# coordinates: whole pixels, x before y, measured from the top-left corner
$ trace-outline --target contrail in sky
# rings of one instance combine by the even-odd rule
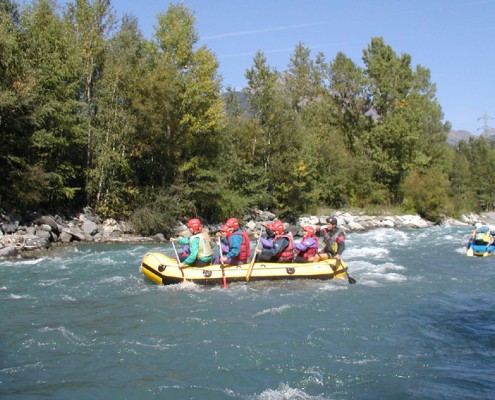
[[[278,31],[294,29],[298,28],[305,27],[315,26],[328,24],[330,22],[315,22],[317,23],[296,24],[298,25],[285,26],[270,28],[255,30],[244,31],[227,33],[224,34],[214,35],[202,37],[203,40],[217,39],[231,37],[248,35],[262,33]]]
[[[354,44],[360,44],[360,41],[342,41],[340,42],[336,42],[323,44],[319,44],[307,46],[310,50],[315,50],[319,48],[325,48],[345,45]],[[253,56],[256,52],[256,50],[249,52],[236,53],[226,54],[222,54],[218,55],[218,58],[232,58],[248,56]],[[291,48],[286,48],[263,50],[262,51],[265,55],[269,54],[280,53],[286,53],[294,51],[294,47],[289,47]]]

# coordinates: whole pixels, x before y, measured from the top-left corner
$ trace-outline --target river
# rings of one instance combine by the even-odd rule
[[[200,286],[190,283],[167,286],[156,285],[145,279],[139,269],[141,258],[147,251],[160,251],[173,256],[170,244],[134,245],[127,244],[77,245],[60,248],[41,259],[0,260],[1,329],[0,334],[0,399],[175,399],[261,399],[495,399],[495,257],[477,258],[463,255],[470,227],[434,227],[424,229],[378,229],[363,233],[349,233],[344,257],[357,284],[350,285],[346,278],[330,281],[290,281],[235,283],[225,288]]]

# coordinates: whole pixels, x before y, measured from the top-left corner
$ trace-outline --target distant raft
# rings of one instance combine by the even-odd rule
[[[484,244],[471,244],[469,248],[467,250],[467,256],[476,256],[480,257],[493,256],[495,255],[495,246],[494,244],[490,245]]]
[[[145,253],[140,268],[145,277],[158,284],[176,284],[185,281],[208,285],[222,285],[222,265],[211,265],[203,267],[188,267],[179,269],[176,260],[158,252]],[[335,258],[314,263],[275,263],[259,262],[255,263],[248,281],[291,279],[313,279],[328,280],[346,277],[347,267],[344,261],[338,262]],[[228,282],[247,282],[246,278],[250,264],[243,264],[234,266],[225,265],[224,269],[225,277]]]

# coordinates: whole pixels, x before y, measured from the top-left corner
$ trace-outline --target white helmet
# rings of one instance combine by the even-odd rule
[[[475,225],[476,230],[477,229],[480,229],[482,227],[482,223],[481,222],[477,222]]]

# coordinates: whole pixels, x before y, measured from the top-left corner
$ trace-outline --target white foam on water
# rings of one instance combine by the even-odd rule
[[[112,276],[114,277],[105,278],[100,281],[100,283],[119,283],[128,281],[128,278],[123,276]]]
[[[68,295],[64,294],[61,297],[61,298],[63,301],[74,302],[76,301],[76,299]]]
[[[56,328],[44,327],[39,330],[39,331],[43,333],[52,332],[60,332],[64,338],[68,339],[71,342],[75,344],[79,344],[84,342],[84,339],[63,326],[60,326]]]
[[[347,290],[349,285],[347,280],[346,278],[342,278],[342,279],[338,278],[330,281],[319,287],[318,290],[323,292],[328,291],[333,292],[331,291],[336,291]]]
[[[159,290],[175,292],[176,291],[181,291],[196,292],[200,293],[201,291],[205,289],[200,285],[195,284],[194,282],[187,281],[176,284],[164,285],[158,285]]]
[[[324,377],[320,370],[313,366],[312,366],[307,369],[307,370],[303,372],[305,376],[301,383],[305,386],[309,385],[324,386]]]
[[[352,248],[345,251],[345,258],[351,259],[354,258],[376,258],[381,259],[385,258],[389,255],[390,251],[386,248],[376,247],[366,247],[364,248]]]
[[[68,280],[68,278],[61,278],[63,279],[58,279],[42,280],[36,283],[37,287],[38,286],[44,287],[55,286],[60,283]]]
[[[23,295],[9,294],[7,297],[7,299],[11,300],[28,299],[33,299],[35,298],[29,295]]]
[[[297,388],[291,388],[287,383],[281,383],[279,387],[275,390],[271,389],[266,390],[259,395],[256,399],[263,400],[324,400],[325,398],[321,396],[313,396],[308,394],[302,390]]]
[[[369,261],[364,261],[358,260],[348,264],[349,268],[349,273],[362,285],[373,287],[379,287],[383,285],[383,283],[388,282],[397,283],[407,281],[408,277],[400,273],[408,269],[404,267],[390,262],[379,264],[375,264]]]
[[[34,259],[23,259],[21,258],[13,260],[15,259],[2,260],[0,263],[0,267],[16,267],[23,266],[36,265],[41,263],[49,258],[43,257],[40,258]]]
[[[287,304],[279,307],[269,308],[271,309],[266,309],[260,312],[255,313],[253,316],[253,318],[255,318],[263,315],[272,314],[281,314],[294,306]]]
[[[368,273],[364,275],[365,277],[370,278],[382,279],[389,282],[402,282],[407,281],[407,277],[403,275],[395,273],[384,273],[386,274],[380,273]]]
[[[6,368],[0,369],[1,374],[15,374],[24,372],[30,370],[35,369],[39,369],[43,368],[43,363],[39,362],[32,364],[25,364],[25,365]]]
[[[176,347],[178,346],[177,344],[167,343],[162,343],[161,340],[155,343],[144,343],[140,341],[134,341],[124,340],[123,343],[127,348],[127,346],[134,347],[149,348],[159,350],[166,350],[170,348]]]
[[[119,263],[119,262],[115,260],[110,257],[105,257],[98,260],[98,262],[99,265],[115,265]]]
[[[378,243],[387,244],[387,245],[392,243],[397,244],[404,244],[408,242],[410,238],[406,232],[400,230],[387,228],[378,228],[362,234],[356,234],[355,238],[359,238],[360,243],[361,241]]]

